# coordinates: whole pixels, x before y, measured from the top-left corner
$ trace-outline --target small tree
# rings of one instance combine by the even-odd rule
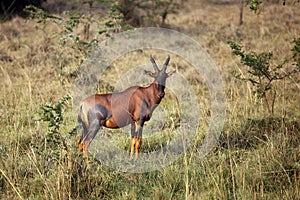
[[[10,19],[13,15],[17,14],[23,16],[26,14],[23,10],[26,6],[31,5],[35,6],[40,7],[41,5],[45,0],[1,0],[0,3],[0,18],[1,20],[5,20]]]
[[[268,1],[256,0],[246,0],[246,5],[249,6],[250,10],[255,11],[253,12],[257,12],[260,8],[263,3],[267,2]],[[282,5],[285,6],[286,4],[286,0],[281,0]],[[300,0],[294,0],[294,2],[299,3],[300,1]],[[277,3],[281,2],[279,1],[275,2]]]
[[[298,37],[299,38],[294,39],[294,47],[292,48],[293,58],[293,59],[295,63],[294,62],[294,66],[295,64],[298,69],[299,72],[300,70],[300,33]]]
[[[253,86],[253,91],[257,96],[259,98],[264,100],[264,104],[267,111],[270,116],[274,116],[274,108],[276,96],[276,91],[273,86],[274,81],[282,80],[299,71],[299,69],[294,68],[291,70],[282,70],[285,65],[287,61],[273,66],[271,63],[273,55],[272,52],[268,52],[258,53],[252,51],[247,54],[243,49],[243,45],[239,43],[229,42],[233,55],[240,57],[241,62],[247,69],[247,73],[244,78],[240,73],[236,75],[236,78],[240,79],[246,82],[250,82]],[[296,44],[293,51],[294,53],[294,57],[297,57],[299,63],[299,42],[297,47]]]
[[[154,25],[158,25],[161,26],[165,25],[165,22],[168,14],[172,13],[176,13],[176,12],[179,8],[179,1],[177,0],[117,0],[117,8],[119,12],[123,14],[125,20],[131,25],[135,27]]]

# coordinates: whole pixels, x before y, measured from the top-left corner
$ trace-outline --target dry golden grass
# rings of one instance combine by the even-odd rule
[[[1,80],[0,97],[0,197],[4,199],[137,199],[289,199],[300,199],[300,147],[300,116],[299,112],[300,92],[300,78],[299,74],[283,81],[277,82],[275,86],[278,95],[275,107],[275,118],[271,125],[262,102],[253,95],[250,85],[234,78],[232,74],[235,70],[247,73],[236,57],[233,57],[227,41],[242,38],[246,49],[258,52],[270,51],[274,53],[274,65],[291,56],[292,40],[300,34],[300,4],[282,6],[270,3],[262,7],[259,16],[244,8],[244,24],[239,27],[239,4],[235,3],[224,4],[202,1],[189,1],[185,2],[185,7],[176,14],[168,16],[167,21],[168,27],[181,31],[197,41],[207,50],[221,72],[226,89],[227,101],[227,115],[223,133],[220,142],[210,154],[203,159],[198,159],[203,131],[207,129],[207,123],[199,128],[199,137],[191,149],[172,165],[161,170],[142,174],[129,174],[115,171],[91,159],[88,168],[84,158],[76,153],[76,137],[67,135],[68,131],[77,126],[73,111],[77,106],[70,101],[64,113],[65,119],[60,131],[61,135],[58,143],[52,143],[46,139],[48,124],[38,121],[41,104],[48,103],[56,104],[61,97],[72,93],[74,77],[70,76],[78,67],[84,57],[73,49],[61,46],[57,38],[60,27],[50,23],[43,29],[33,20],[26,20],[18,17],[0,24],[0,76]],[[160,51],[131,52],[117,61],[103,79],[114,84],[129,67],[148,62],[148,54],[153,53],[161,62],[166,56]],[[209,97],[206,86],[194,71],[184,71],[191,66],[177,56],[172,56],[172,68],[185,75],[192,84],[198,96],[198,101],[208,121],[210,108]],[[160,137],[167,140],[169,136],[168,131],[160,136],[146,139],[142,151],[150,150],[160,144]],[[129,140],[128,135],[115,131],[118,138],[114,137],[115,143],[126,150]],[[176,115],[176,106],[166,99],[161,105],[172,108],[167,111]],[[61,141],[67,141],[66,148]]]

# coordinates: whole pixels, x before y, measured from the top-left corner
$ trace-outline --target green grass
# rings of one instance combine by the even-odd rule
[[[276,63],[291,55],[292,41],[300,31],[299,6],[267,4],[258,16],[245,9],[244,23],[243,27],[238,27],[238,4],[223,5],[208,3],[188,1],[185,8],[177,14],[170,15],[166,20],[170,27],[179,29],[204,45],[222,72],[227,98],[227,117],[219,142],[205,158],[200,159],[201,154],[200,149],[203,136],[207,130],[210,114],[209,94],[204,82],[189,64],[176,55],[171,55],[170,67],[175,69],[190,81],[197,97],[203,120],[198,129],[198,135],[190,149],[171,165],[167,166],[161,170],[143,173],[127,173],[116,171],[92,158],[87,159],[77,153],[77,137],[68,134],[77,124],[73,111],[78,107],[71,99],[63,110],[64,120],[57,134],[49,136],[47,122],[39,121],[42,104],[49,103],[55,105],[60,99],[73,91],[74,74],[82,59],[74,49],[60,46],[55,35],[59,28],[55,25],[47,25],[45,31],[35,28],[36,22],[17,18],[0,24],[0,75],[1,81],[0,94],[0,199],[7,199],[226,199],[300,199],[300,139],[299,104],[300,100],[299,85],[300,79],[299,74],[275,84],[278,96],[276,100],[274,118],[269,118],[263,106],[263,102],[255,97],[251,91],[251,85],[233,78],[232,71],[237,69],[242,73],[246,73],[232,54],[226,41],[243,37],[245,48],[260,52],[273,50]],[[132,52],[117,60],[103,77],[103,87],[97,87],[101,91],[110,91],[120,77],[131,67],[147,63],[149,54],[154,54],[159,61],[164,60],[166,54],[162,51],[146,50],[142,52]],[[177,94],[169,93],[160,105],[166,110],[167,117],[164,131],[158,134],[148,136],[143,140],[142,152],[160,149],[161,144],[167,143],[173,137],[171,132],[177,128],[180,111],[175,103]],[[104,130],[116,145],[125,150],[129,148],[129,129],[121,130],[112,130]],[[158,122],[153,118],[144,128],[155,126]]]

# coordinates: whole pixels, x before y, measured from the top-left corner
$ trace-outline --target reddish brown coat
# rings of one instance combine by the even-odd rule
[[[87,150],[90,143],[93,139],[100,128],[102,126],[109,128],[119,128],[131,124],[131,133],[132,137],[131,144],[131,155],[134,151],[135,146],[137,155],[138,155],[141,144],[142,131],[144,122],[150,120],[151,117],[154,110],[158,105],[164,96],[164,92],[166,79],[174,73],[174,71],[170,73],[166,73],[166,69],[170,59],[169,55],[161,71],[156,64],[152,56],[149,56],[155,70],[154,74],[148,71],[144,72],[155,79],[153,83],[146,87],[134,86],[120,92],[105,94],[95,94],[88,97],[81,101],[78,117],[83,126],[82,134],[78,138],[78,148],[80,152],[82,149],[87,157]]]

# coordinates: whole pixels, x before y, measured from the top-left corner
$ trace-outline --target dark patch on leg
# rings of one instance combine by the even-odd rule
[[[136,126],[135,122],[132,122],[131,125],[131,136],[133,137],[137,137]]]

